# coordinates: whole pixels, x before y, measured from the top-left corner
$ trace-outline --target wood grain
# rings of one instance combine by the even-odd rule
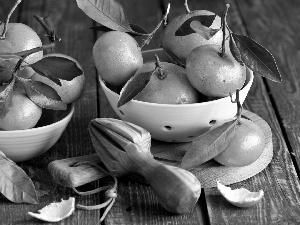
[[[282,1],[266,1],[262,2],[258,1],[247,1],[243,4],[239,4],[244,19],[250,36],[254,38],[271,52],[275,58],[283,79],[283,83],[276,83],[267,81],[267,86],[270,91],[275,110],[277,114],[281,119],[280,124],[284,129],[284,134],[288,140],[288,147],[292,157],[296,161],[297,173],[299,174],[300,153],[299,140],[300,131],[299,126],[299,121],[300,117],[299,110],[299,103],[300,99],[299,90],[299,85],[300,81],[299,76],[300,67],[299,63],[300,57],[300,45],[299,43],[300,35],[298,31],[300,18],[296,16],[300,6],[299,2],[295,1],[290,1],[286,2]],[[249,23],[247,18],[255,18]]]
[[[134,182],[133,183],[124,179],[119,183],[118,196],[115,203],[107,217],[106,216],[105,224],[113,224],[111,225],[120,224],[163,224],[167,223],[172,224],[201,224],[203,220],[201,209],[197,206],[194,212],[181,216],[175,216],[169,213],[160,206],[157,200],[154,196],[150,187],[146,185],[141,185]],[[135,0],[133,1],[121,1],[130,23],[134,23],[141,26],[149,32],[153,30],[162,18],[164,12],[162,8],[159,0],[145,1],[147,0]],[[102,90],[99,91],[100,112],[99,117],[112,117],[117,118],[117,115],[113,111],[106,98]],[[142,49],[145,50],[159,47],[162,28],[161,27],[153,37],[149,45],[147,45]],[[141,39],[137,41],[141,44]],[[191,218],[188,223],[187,218]]]
[[[47,170],[47,164],[53,160],[63,158],[79,155],[92,153],[94,150],[89,138],[89,134],[87,129],[89,121],[96,116],[97,109],[96,102],[96,76],[93,64],[91,50],[94,42],[93,35],[89,28],[93,22],[76,6],[75,1],[55,1],[47,0],[35,2],[37,1],[24,0],[19,14],[18,21],[28,25],[34,29],[40,36],[44,43],[48,43],[48,39],[44,37],[45,32],[43,29],[33,17],[34,13],[43,17],[50,15],[46,21],[51,28],[56,30],[57,35],[63,40],[56,45],[56,52],[65,54],[73,57],[80,62],[86,75],[86,88],[84,93],[80,100],[75,103],[75,113],[70,123],[60,139],[47,153],[30,161],[19,164],[31,176],[37,188],[48,193],[40,198],[40,204],[36,205],[22,205],[10,204],[6,201],[1,199],[0,204],[0,213],[1,223],[8,224],[16,223],[31,224],[38,222],[37,220],[27,215],[28,211],[34,212],[46,205],[54,201],[58,201],[75,195],[69,188],[65,188],[51,181],[50,176]],[[100,211],[85,211],[77,210],[74,215],[57,224],[80,224],[97,224],[99,220]],[[95,204],[101,202],[102,195],[96,195],[88,197],[77,197],[76,202],[84,205]],[[1,1],[1,10],[4,3],[9,1]]]
[[[279,122],[276,117],[276,113],[273,109],[272,101],[270,98],[263,81],[259,75],[255,73],[255,79],[244,106],[249,110],[256,113],[268,122],[273,132],[274,156],[272,161],[265,171],[248,180],[231,186],[235,188],[243,186],[251,190],[264,189],[266,194],[261,204],[246,210],[237,210],[237,208],[230,205],[221,198],[215,189],[205,190],[208,211],[211,224],[242,224],[249,220],[249,224],[268,224],[299,223],[299,208],[296,206],[299,205],[299,181],[292,161],[287,148],[286,141],[282,135]],[[237,10],[234,17],[229,20],[238,20],[234,24],[239,24],[245,26],[241,33],[249,31],[249,27],[252,27],[252,32],[247,34],[259,42],[260,38],[266,40],[263,44],[272,51],[270,44],[276,42],[276,48],[284,48],[282,42],[278,41],[276,32],[269,32],[268,35],[263,35],[264,30],[268,30],[273,26],[261,26],[266,17],[273,18],[283,16],[274,12],[274,8],[277,3],[275,1],[265,5],[262,1],[238,1],[239,5],[232,4],[230,10],[243,8],[242,13]],[[278,86],[278,89],[271,93],[271,97],[275,93],[280,94],[281,90]],[[269,8],[268,12],[263,12],[264,8]],[[288,114],[287,110],[285,115],[291,115],[291,109]],[[232,30],[235,31],[236,27],[232,25]],[[285,20],[283,17],[278,20]],[[278,85],[272,82],[272,85]]]
[[[300,20],[299,14],[300,2],[295,0],[288,1],[278,0],[246,0],[244,1],[232,1],[227,20],[230,28],[236,33],[247,34],[268,49],[275,57],[283,78],[283,84],[266,81],[256,74],[253,84],[244,105],[246,109],[262,117],[271,126],[274,155],[273,160],[265,170],[257,175],[240,183],[231,185],[232,188],[244,187],[254,191],[264,188],[265,196],[259,204],[249,209],[240,209],[231,205],[221,197],[216,188],[208,188],[204,189],[197,206],[192,212],[185,215],[172,215],[165,211],[157,202],[149,186],[137,183],[125,178],[120,180],[119,195],[115,204],[103,224],[239,224],[300,224],[300,185],[298,175],[300,153],[299,140],[300,131],[299,126],[299,83],[300,35],[298,31]],[[68,127],[59,141],[46,153],[35,159],[18,164],[30,175],[41,194],[49,193],[41,196],[39,205],[14,204],[0,197],[0,224],[27,224],[42,223],[28,216],[27,211],[34,212],[53,201],[59,201],[75,195],[71,190],[56,184],[52,181],[46,168],[49,162],[57,159],[90,154],[94,152],[88,133],[88,122],[95,117],[116,117],[97,81],[97,77],[92,57],[92,47],[97,35],[89,29],[94,23],[77,6],[75,0],[42,0],[36,1],[24,0],[13,16],[11,22],[22,22],[32,27],[41,37],[44,43],[48,43],[42,28],[33,17],[33,14],[45,16],[52,14],[47,20],[50,26],[56,30],[62,41],[57,44],[56,51],[73,57],[81,63],[87,78],[87,85],[83,96],[75,105],[75,113]],[[148,31],[153,30],[164,14],[167,4],[171,2],[171,11],[169,15],[169,20],[184,12],[183,0],[129,0],[121,0],[130,22],[140,25]],[[76,210],[74,215],[57,224],[99,224],[100,211],[90,211]],[[190,10],[205,9],[218,13],[224,9],[224,0],[188,0]],[[90,205],[102,202],[104,198],[100,195],[75,197],[77,202],[84,205]],[[159,47],[162,29],[159,29],[145,50]],[[1,20],[13,4],[12,1],[0,0],[0,14]],[[100,183],[96,182],[87,187],[92,189]]]

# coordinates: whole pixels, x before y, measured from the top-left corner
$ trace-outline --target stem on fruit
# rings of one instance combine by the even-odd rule
[[[38,47],[23,51],[15,53],[1,53],[1,55],[7,56],[11,55],[14,56],[20,56],[25,59],[25,58],[31,54],[44,50],[51,48],[53,48],[55,45],[55,43],[51,43],[49,44],[43,45]]]
[[[237,103],[237,118],[238,124],[241,124],[240,120],[241,118],[243,108],[241,102],[240,104],[239,89],[236,89],[236,98],[234,101],[232,98],[232,93],[230,93],[231,101],[233,103]]]
[[[168,13],[169,15],[170,8],[170,4],[169,2],[166,13],[163,18],[152,32],[148,35],[147,39],[145,39],[143,43],[142,43],[140,48],[142,49],[146,44],[150,44],[149,43],[155,33],[159,28],[164,21],[164,24],[166,24]]]
[[[56,36],[55,31],[56,30],[51,30],[47,24],[46,24],[44,20],[50,16],[49,14],[46,18],[45,16],[44,18],[37,15],[34,15],[34,16],[36,19],[42,26],[45,30],[47,34],[46,36],[49,38],[50,43],[57,41],[61,41],[61,39]]]
[[[23,0],[17,0],[10,11],[7,17],[6,17],[4,21],[4,25],[2,33],[0,37],[0,41],[1,40],[5,39],[5,35],[7,31],[7,26],[10,18],[12,14],[17,7],[21,2]],[[2,22],[0,23],[1,25],[2,23]]]
[[[1,55],[15,55],[23,57],[17,62],[17,63],[14,69],[13,70],[14,74],[17,70],[19,70],[22,63],[26,57],[34,53],[51,48],[52,48],[56,45],[53,43],[49,43],[51,44],[48,44],[38,47],[28,50],[22,51],[23,52],[13,53],[5,53]]]
[[[158,70],[158,74],[157,77],[162,80],[163,79],[167,76],[166,75],[163,71],[161,65],[161,63],[157,54],[155,54],[156,62],[156,69]]]
[[[13,72],[14,75],[17,71],[18,71],[21,66],[21,65],[24,60],[24,58],[21,58],[17,63],[12,72]]]
[[[225,57],[225,47],[226,33],[227,23],[226,19],[229,7],[230,7],[230,4],[226,4],[226,8],[224,12],[223,13],[221,20],[221,23],[223,35],[222,45],[221,52],[218,54],[222,57]]]
[[[185,0],[185,1],[184,5],[187,13],[190,13],[190,10],[188,5],[187,0]]]

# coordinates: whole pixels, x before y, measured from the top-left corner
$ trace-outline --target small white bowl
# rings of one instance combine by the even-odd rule
[[[157,140],[172,142],[186,142],[191,141],[198,136],[203,134],[209,130],[211,126],[219,121],[226,120],[234,117],[237,112],[237,104],[231,102],[230,96],[215,100],[201,103],[176,105],[151,103],[134,100],[132,100],[119,108],[117,106],[119,95],[108,88],[99,75],[99,80],[102,88],[107,98],[113,109],[120,118],[125,121],[131,122],[144,128],[150,132],[152,137]],[[154,54],[158,55],[160,61],[170,62],[170,59],[162,49],[152,49],[154,50],[143,51],[143,56],[144,62],[155,60]],[[249,91],[253,81],[253,72],[246,67],[246,72],[247,76],[245,85],[240,92],[240,102],[243,103]],[[233,94],[233,99],[235,99],[235,94]]]
[[[7,157],[16,162],[19,162],[28,160],[38,156],[44,153],[52,147],[58,140],[61,136],[66,127],[71,119],[74,112],[74,105],[70,104],[66,110],[50,110],[44,109],[41,117],[37,124],[34,128],[23,130],[6,131],[0,130],[0,149]]]

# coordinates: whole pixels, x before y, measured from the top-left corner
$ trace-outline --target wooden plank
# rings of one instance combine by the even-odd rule
[[[216,189],[206,189],[205,193],[209,218],[211,224],[244,224],[246,220],[248,224],[279,224],[288,223],[295,224],[299,223],[299,181],[284,139],[271,102],[269,98],[268,93],[262,80],[258,75],[255,75],[255,79],[247,98],[245,108],[257,114],[267,121],[273,132],[274,156],[270,165],[261,173],[245,181],[231,186],[233,188],[244,187],[252,191],[262,189],[265,191],[265,196],[261,203],[254,207],[247,209],[240,209],[231,205],[222,198]],[[243,34],[245,30],[250,31],[249,35],[272,51],[272,45],[276,49],[284,49],[285,42],[282,42],[277,39],[277,33],[270,32],[271,25],[263,25],[263,21],[267,20],[272,21],[276,18],[280,21],[284,21],[284,16],[275,12],[275,8],[281,8],[274,2],[267,4],[262,1],[245,1],[241,2],[237,5],[243,9],[241,15],[238,13],[237,6],[232,4],[229,15],[234,8],[234,17],[228,18],[229,24],[233,31],[241,30]],[[270,86],[278,86],[272,91],[276,92],[276,100],[282,104],[284,101],[278,97],[284,89],[277,84],[271,82]],[[279,55],[283,52],[277,53],[279,61],[286,56]],[[287,11],[295,6],[291,4],[285,7]],[[243,23],[247,26],[243,30],[235,25],[241,26]],[[286,110],[286,116],[291,115],[291,110]],[[268,31],[268,35],[261,34]],[[243,21],[241,19],[242,15]]]
[[[299,61],[300,57],[299,52],[299,43],[300,35],[298,31],[300,18],[295,16],[300,9],[300,3],[297,1],[265,1],[263,2],[259,1],[255,4],[247,0],[244,4],[239,4],[248,30],[251,36],[268,49],[275,57],[283,79],[282,83],[267,82],[278,114],[281,119],[281,125],[285,130],[285,134],[289,142],[288,145],[290,151],[297,165],[298,173],[299,173],[300,157],[299,134],[300,136],[299,121],[299,105],[300,97],[298,88],[300,81],[299,74],[300,68]],[[249,22],[247,18],[253,18],[254,21]],[[255,32],[259,29],[259,33]]]
[[[146,185],[140,184],[131,180],[123,179],[119,180],[118,196],[114,205],[105,219],[105,224],[110,224],[114,225],[119,224],[128,224],[132,225],[137,224],[204,224],[204,222],[200,204],[195,208],[193,212],[179,216],[171,214],[162,208],[155,197],[150,187]],[[123,0],[121,2],[125,10],[130,23],[134,23],[141,26],[149,32],[153,30],[162,18],[163,13],[164,13],[158,0],[152,1],[142,0],[127,1]],[[99,86],[100,117],[117,117],[113,111],[100,87]],[[160,28],[154,36],[149,45],[146,45],[143,50],[158,48],[161,41],[161,34],[162,28]],[[142,40],[139,37],[138,41],[140,44]]]
[[[92,25],[92,22],[77,6],[75,1],[70,0],[66,1],[53,1],[49,0],[39,1],[30,1],[24,0],[20,21],[32,27],[41,36],[44,43],[48,43],[47,38],[42,37],[45,32],[33,17],[34,13],[41,16],[48,16],[51,12],[51,16],[46,20],[50,27],[56,30],[57,34],[63,40],[56,45],[56,52],[72,56],[80,62],[86,75],[86,88],[84,93],[80,100],[75,103],[75,113],[70,123],[60,139],[49,151],[41,156],[29,161],[20,164],[25,171],[31,176],[37,188],[48,193],[40,198],[40,204],[36,205],[20,204],[14,204],[1,199],[0,206],[0,213],[1,223],[8,224],[16,223],[29,224],[36,223],[37,220],[28,216],[26,212],[30,211],[35,212],[44,206],[54,201],[59,201],[70,196],[76,196],[76,203],[87,205],[99,204],[102,200],[102,195],[97,195],[84,197],[79,197],[70,189],[56,184],[51,180],[46,168],[47,164],[53,160],[80,155],[90,154],[94,152],[89,136],[88,129],[88,124],[90,120],[96,117],[97,108],[96,81],[96,76],[93,64],[91,51],[94,40],[92,31],[88,28]],[[76,210],[72,216],[58,224],[98,224],[100,216],[100,211],[90,211]],[[97,182],[88,188],[98,186]],[[3,2],[8,1],[1,1],[1,10]]]

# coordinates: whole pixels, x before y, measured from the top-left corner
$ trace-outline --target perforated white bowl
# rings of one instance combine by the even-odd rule
[[[150,103],[134,100],[132,100],[119,108],[117,106],[119,95],[108,88],[100,77],[99,78],[100,84],[107,98],[113,109],[120,118],[125,121],[131,122],[144,128],[150,132],[152,137],[157,140],[172,142],[185,142],[193,140],[194,138],[207,132],[215,122],[229,119],[235,116],[237,112],[237,107],[236,103],[232,103],[229,96],[217,100],[193,104],[187,104],[175,105]],[[155,60],[154,54],[157,54],[160,60],[170,62],[170,60],[162,49],[153,49],[155,50],[144,51],[143,54],[144,62]],[[240,102],[243,103],[249,91],[253,81],[253,72],[247,68],[246,71],[246,83],[240,92]],[[233,99],[235,99],[235,95],[233,95]]]

